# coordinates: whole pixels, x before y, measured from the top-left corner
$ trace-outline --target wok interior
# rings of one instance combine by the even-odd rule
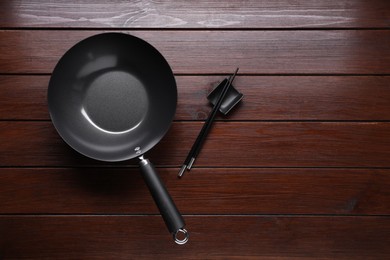
[[[61,136],[72,148],[85,155],[92,158],[105,161],[119,161],[133,158],[146,152],[159,142],[168,129],[175,113],[177,97],[176,83],[169,65],[160,53],[145,41],[126,34],[108,33],[90,37],[71,48],[60,60],[54,70],[49,84],[48,95],[48,102],[50,114],[54,125]]]

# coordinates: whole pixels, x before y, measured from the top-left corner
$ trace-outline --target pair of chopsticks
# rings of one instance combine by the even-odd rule
[[[234,79],[239,69],[238,67],[232,76],[230,76],[228,81],[225,84],[216,104],[210,113],[197,138],[185,160],[179,172],[178,177],[181,178],[186,170],[190,170],[198,155],[200,151],[204,141],[207,135],[210,130],[215,117]]]

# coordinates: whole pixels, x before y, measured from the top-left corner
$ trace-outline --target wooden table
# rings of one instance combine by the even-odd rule
[[[0,259],[173,259],[259,259],[386,259],[390,254],[390,2],[386,0],[242,1],[98,1],[36,1],[0,1]],[[179,95],[177,114],[168,136],[148,155],[157,165],[163,179],[184,216],[191,236],[188,244],[181,246],[174,244],[142,180],[134,160],[118,164],[102,163],[88,159],[71,150],[60,138],[51,124],[46,104],[46,92],[51,72],[62,54],[81,39],[106,31],[119,31],[137,36],[151,43],[165,56],[175,73]],[[227,75],[233,72],[237,65],[241,68],[234,85],[246,97],[227,117],[219,116],[192,171],[179,180],[176,175],[211,108],[206,99],[207,94]]]

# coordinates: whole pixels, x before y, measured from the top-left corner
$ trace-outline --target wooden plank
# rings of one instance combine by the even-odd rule
[[[390,253],[389,245],[390,217],[308,217],[256,216],[189,216],[185,217],[191,240],[184,246],[175,245],[163,224],[160,216],[0,216],[0,251],[4,259],[120,259],[159,259],[163,258],[176,259],[207,259],[304,259],[386,259]]]
[[[27,119],[31,120],[48,119],[50,118],[48,111],[46,94],[49,80],[49,77],[33,76],[0,76],[0,96],[2,97],[0,101],[0,119]]]
[[[196,168],[181,179],[176,179],[178,168],[160,168],[158,171],[180,210],[184,214],[338,214],[381,215],[390,214],[390,171],[379,169],[372,170],[360,169],[270,169],[238,168],[232,169]],[[0,175],[0,214],[7,214],[157,214],[158,212],[144,184],[138,169],[89,168],[81,169],[36,168],[28,169],[3,168]]]
[[[293,31],[161,31],[146,30],[148,31],[133,31],[127,32],[144,39],[156,47],[166,58],[175,73],[196,74],[232,73],[236,67],[240,67],[240,73],[257,74],[345,74],[390,74],[390,30],[379,30]],[[72,46],[80,40],[103,31],[76,31],[38,30],[28,31],[24,30],[10,31],[0,31],[0,73],[51,73],[59,58]]]
[[[112,0],[101,3],[94,1],[84,1],[75,3],[63,0],[54,2],[50,1],[13,0],[0,2],[0,27],[38,27],[75,28],[79,27],[132,28],[144,27],[155,28],[301,28],[368,28],[372,27],[381,28],[389,27],[390,6],[388,1],[384,0],[340,1],[325,0],[307,1],[300,0],[292,2],[287,0],[271,1],[223,1],[213,0],[193,2],[189,1],[135,1],[127,2]]]
[[[244,101],[226,117],[220,115],[217,119],[232,120],[390,120],[390,78],[386,76],[281,76],[238,76],[235,80],[235,88],[245,95]],[[0,120],[48,120],[49,116],[47,108],[46,92],[50,76],[40,76],[2,75],[0,79]],[[175,120],[205,120],[210,112],[211,107],[206,97],[218,84],[224,77],[220,76],[176,76],[179,96]]]
[[[280,167],[390,167],[390,122],[366,122],[362,123],[330,122],[271,122],[217,122],[210,133],[196,162],[196,166],[207,166]],[[13,122],[0,122],[0,166],[41,166],[132,165],[137,164],[136,159],[123,163],[101,163],[78,154],[67,146],[60,138],[50,122]],[[156,165],[173,166],[179,166],[184,160],[201,128],[202,123],[196,122],[175,122],[171,128],[168,134],[152,151],[146,154]]]

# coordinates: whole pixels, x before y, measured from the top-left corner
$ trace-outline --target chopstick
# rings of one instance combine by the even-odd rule
[[[207,135],[210,130],[215,117],[234,79],[239,69],[238,67],[232,76],[230,76],[228,81],[225,84],[216,104],[210,113],[197,138],[185,160],[179,172],[178,177],[180,178],[184,175],[185,169],[190,170],[198,155],[205,140]]]

